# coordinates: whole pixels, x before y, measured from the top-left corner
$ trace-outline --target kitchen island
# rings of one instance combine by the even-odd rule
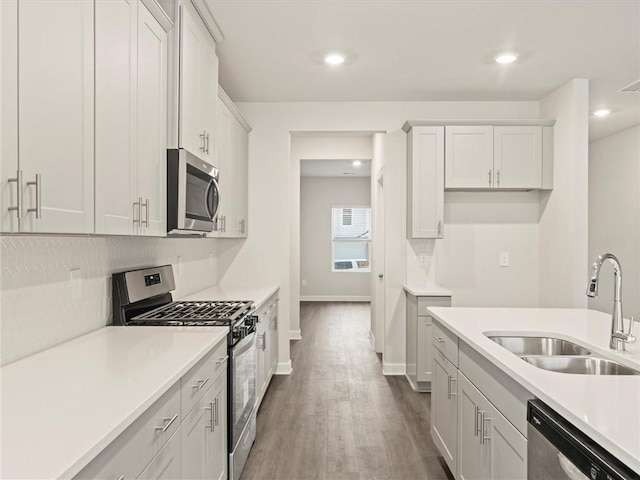
[[[640,475],[640,375],[592,375],[559,373],[541,369],[529,364],[488,338],[488,335],[521,334],[528,336],[551,336],[571,341],[589,349],[593,355],[605,357],[632,368],[640,369],[640,345],[628,343],[626,352],[613,351],[609,347],[611,316],[600,312],[582,309],[450,308],[434,308],[428,309],[434,320],[457,337],[461,352],[465,350],[482,359],[490,366],[497,369],[527,392],[544,402],[631,469]],[[527,419],[517,417],[514,426]]]

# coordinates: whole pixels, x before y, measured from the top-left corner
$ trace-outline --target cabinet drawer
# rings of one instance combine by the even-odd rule
[[[177,430],[180,424],[180,382],[176,382],[169,390],[148,409],[98,456],[77,475],[75,479],[131,479],[137,477]]]
[[[184,419],[222,372],[226,371],[227,351],[227,344],[226,339],[222,341],[184,376],[181,381],[181,419]]]
[[[432,329],[433,334],[432,343],[435,347],[437,349],[443,353],[449,361],[457,367],[458,365],[458,337],[434,320],[433,322]]]
[[[426,311],[428,307],[451,307],[451,297],[418,297],[418,316],[430,316],[432,315]]]

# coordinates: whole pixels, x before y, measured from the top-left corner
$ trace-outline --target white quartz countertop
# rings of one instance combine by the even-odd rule
[[[633,470],[640,475],[640,376],[590,375],[567,374],[548,371],[530,365],[486,337],[484,333],[522,333],[553,336],[573,341],[590,349],[593,355],[605,356],[640,370],[640,345],[628,343],[626,352],[616,352],[608,348],[612,316],[600,312],[583,309],[544,309],[450,308],[434,307],[429,309],[433,316],[465,342],[569,421]]]
[[[226,338],[228,327],[131,327],[106,327],[3,367],[0,371],[1,399],[1,417],[0,476],[4,479],[41,479],[70,478],[80,471],[217,344]]]
[[[256,309],[260,308],[274,293],[278,291],[279,287],[275,285],[218,285],[210,287],[182,298],[179,300],[194,301],[212,301],[217,300],[221,301],[230,300],[242,300],[253,301]]]
[[[432,284],[418,286],[405,284],[403,287],[405,291],[414,296],[436,296],[451,297],[452,293],[451,291],[436,285]]]

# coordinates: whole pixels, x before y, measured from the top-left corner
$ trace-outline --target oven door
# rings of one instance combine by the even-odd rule
[[[256,360],[257,356],[256,343],[256,335],[254,331],[233,347],[229,353],[230,361],[229,416],[230,420],[229,431],[229,450],[233,451],[240,437],[245,426],[249,420],[256,402]]]

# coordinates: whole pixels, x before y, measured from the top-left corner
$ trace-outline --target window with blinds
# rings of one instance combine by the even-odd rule
[[[371,218],[371,209],[367,207],[341,207],[332,209],[332,272],[370,272]]]

